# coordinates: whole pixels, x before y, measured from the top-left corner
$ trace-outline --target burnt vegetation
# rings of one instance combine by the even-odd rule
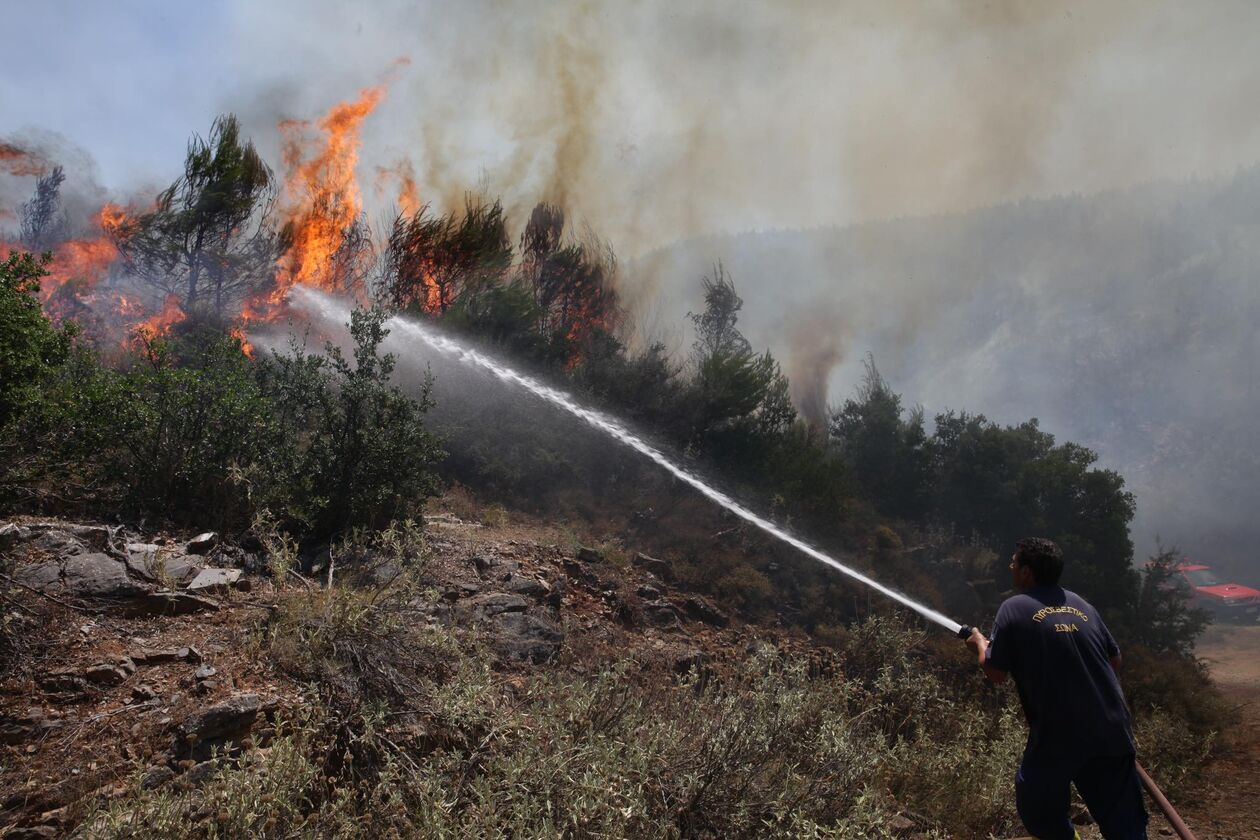
[[[738,527],[631,456],[555,417],[535,422],[458,397],[434,406],[432,382],[405,391],[393,380],[396,359],[381,350],[388,310],[437,322],[626,420],[686,463],[819,544],[963,619],[981,623],[1003,589],[1008,547],[1029,533],[1056,539],[1071,559],[1064,583],[1089,597],[1150,667],[1134,699],[1145,716],[1185,713],[1198,750],[1220,719],[1188,711],[1206,681],[1191,657],[1201,622],[1178,607],[1180,595],[1165,585],[1172,558],[1163,555],[1146,571],[1135,570],[1128,528],[1135,506],[1120,474],[1098,467],[1096,454],[1027,422],[1006,427],[975,413],[909,410],[869,358],[863,383],[818,428],[797,415],[779,362],[742,335],[737,284],[720,263],[700,281],[704,308],[689,316],[695,342],[681,358],[658,342],[629,343],[630,317],[619,303],[617,260],[606,242],[573,227],[563,208],[539,203],[516,238],[500,203],[473,195],[450,215],[424,208],[393,220],[378,248],[361,218],[343,233],[331,273],[378,304],[357,310],[350,325],[353,348],[249,355],[230,319],[242,303],[263,290],[292,232],[274,222],[274,179],[232,117],[189,146],[184,173],[144,212],[112,231],[126,268],[139,281],[177,298],[185,318],[167,336],[148,335],[107,359],[71,324],[50,321],[35,296],[47,265],[30,254],[13,253],[0,267],[0,500],[6,510],[123,517],[244,534],[262,520],[302,546],[414,517],[445,480],[512,508],[595,517],[615,536],[668,555],[681,584],[710,592],[751,620],[778,618],[842,649],[854,620],[882,610],[830,573]],[[958,730],[904,728],[911,712],[925,720],[941,704],[937,685],[886,673],[821,692],[790,666],[754,662],[746,684],[692,700],[621,688],[612,678],[544,685],[489,730],[469,698],[493,693],[473,665],[463,665],[468,692],[433,688],[459,676],[435,667],[407,679],[447,705],[426,749],[438,757],[422,775],[398,745],[372,741],[373,782],[343,770],[365,793],[353,805],[405,830],[409,813],[425,813],[455,832],[494,825],[549,832],[570,824],[572,835],[660,832],[670,836],[797,836],[822,826],[860,832],[887,816],[875,787],[926,805],[935,824],[965,832],[1004,826],[997,803],[952,816],[929,781],[962,770],[984,721],[977,717]],[[397,642],[405,628],[345,626],[329,593],[328,612],[291,619],[285,649],[299,677],[324,684],[335,669],[338,694],[355,696],[357,737],[373,738],[365,706],[403,702],[370,685],[384,666],[364,638]],[[273,761],[292,760],[292,787],[266,794],[294,797],[289,827],[329,826],[347,817],[310,792],[329,769],[308,764],[309,749],[343,749],[348,738],[325,745],[318,721],[298,722]],[[23,209],[23,240],[32,251],[46,248],[59,229],[59,170],[52,170]],[[146,800],[146,821],[172,831],[183,803],[159,796]],[[1003,717],[983,759],[1000,764],[1009,758],[1014,724]],[[614,765],[632,768],[616,779],[578,778],[572,761],[609,772]],[[340,631],[355,639],[321,660],[318,646]],[[866,750],[883,751],[879,771],[855,772]],[[596,802],[611,785],[622,799],[613,811]],[[218,786],[263,784],[243,770]],[[498,788],[527,791],[519,802],[492,799]],[[241,833],[256,830],[249,814],[228,817]],[[940,766],[911,772],[932,751],[943,754]],[[552,795],[569,810],[532,811]],[[548,789],[527,784],[545,767]]]

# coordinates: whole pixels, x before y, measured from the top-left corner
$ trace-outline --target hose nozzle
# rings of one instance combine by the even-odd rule
[[[957,633],[959,639],[966,641],[972,633],[977,629],[974,627],[964,625],[960,627]]]

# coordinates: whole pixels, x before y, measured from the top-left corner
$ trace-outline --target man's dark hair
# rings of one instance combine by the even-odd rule
[[[1063,571],[1063,557],[1061,549],[1051,540],[1044,538],[1024,538],[1017,543],[1016,561],[1019,565],[1030,567],[1033,571],[1035,582],[1040,585],[1052,586],[1057,584]]]

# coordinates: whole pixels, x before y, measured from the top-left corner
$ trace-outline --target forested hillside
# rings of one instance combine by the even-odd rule
[[[1033,200],[949,216],[893,220],[841,229],[765,232],[684,242],[632,262],[625,273],[651,289],[659,327],[698,305],[697,289],[686,280],[722,260],[746,302],[742,327],[753,342],[771,348],[793,380],[798,401],[820,413],[821,401],[839,404],[861,382],[863,354],[871,351],[881,372],[909,405],[923,404],[929,422],[940,411],[964,408],[1010,424],[1037,416],[1043,429],[1096,449],[1105,465],[1122,473],[1138,501],[1133,536],[1142,557],[1160,536],[1206,562],[1218,562],[1239,574],[1254,573],[1256,483],[1253,421],[1260,410],[1260,382],[1255,367],[1260,291],[1256,276],[1260,222],[1260,170],[1249,169],[1219,180],[1150,185],[1126,191]]]

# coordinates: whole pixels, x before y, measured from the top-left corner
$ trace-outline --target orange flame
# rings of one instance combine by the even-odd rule
[[[0,170],[6,171],[11,175],[20,177],[31,176],[43,176],[48,170],[47,162],[39,156],[7,143],[0,143]]]
[[[146,344],[169,333],[172,326],[185,320],[186,316],[180,307],[178,297],[174,294],[168,294],[160,312],[136,326],[133,331],[136,336]]]
[[[362,122],[384,97],[384,87],[378,86],[363,90],[356,101],[336,105],[316,124],[324,135],[322,145],[311,154],[300,133],[309,125],[304,122],[285,122],[280,127],[285,136],[284,159],[290,173],[284,189],[289,200],[285,211],[293,239],[291,247],[281,260],[275,292],[283,293],[294,284],[303,284],[334,291],[343,291],[341,279],[331,269],[336,253],[343,243],[346,232],[357,220],[363,206],[355,172],[360,144],[359,132]]]
[[[375,188],[378,192],[382,190],[388,178],[397,178],[399,183],[396,200],[399,211],[403,217],[409,218],[415,215],[421,208],[419,197],[419,192],[413,167],[409,160],[402,159],[392,167],[377,167],[377,176]]]
[[[242,328],[238,326],[234,326],[229,331],[229,335],[238,341],[242,352],[249,358],[255,358],[255,350],[253,346],[249,341]]]

